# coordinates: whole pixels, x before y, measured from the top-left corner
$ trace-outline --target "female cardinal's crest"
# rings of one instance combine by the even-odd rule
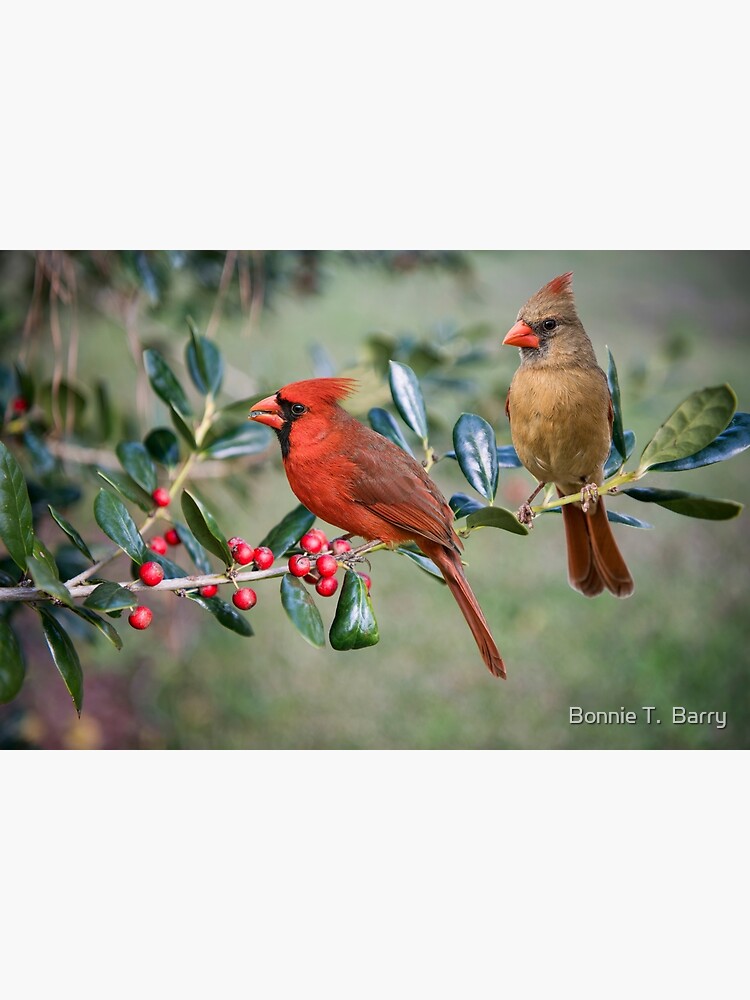
[[[554,278],[542,289],[548,291],[556,295],[565,292],[571,292],[571,290],[573,272],[571,271]]]

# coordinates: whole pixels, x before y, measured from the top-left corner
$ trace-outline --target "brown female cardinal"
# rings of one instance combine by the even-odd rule
[[[526,302],[502,343],[520,348],[521,363],[513,378],[506,403],[513,444],[521,462],[540,484],[519,513],[519,519],[531,522],[530,500],[549,482],[554,483],[560,497],[583,491],[584,502],[562,506],[567,545],[569,581],[572,587],[590,598],[607,589],[620,598],[630,596],[634,583],[616,543],[597,488],[603,481],[604,465],[610,451],[613,411],[606,375],[596,362],[594,349],[577,314],[571,283],[572,271],[553,279]]]
[[[412,541],[438,566],[471,630],[486,665],[494,676],[506,677],[504,664],[483,614],[467,580],[460,557],[461,543],[453,528],[453,512],[434,482],[415,459],[384,437],[361,424],[338,404],[356,388],[353,379],[318,378],[289,384],[254,405],[248,418],[271,426],[279,438],[285,470],[292,491],[307,508],[322,519],[352,535],[393,546]]]

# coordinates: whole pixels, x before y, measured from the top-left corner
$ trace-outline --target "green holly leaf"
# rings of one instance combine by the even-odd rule
[[[476,414],[462,413],[455,425],[453,431],[453,440],[456,457],[463,474],[472,487],[493,504],[498,482],[497,448],[494,431],[488,422]]]
[[[308,643],[319,649],[325,645],[325,635],[323,623],[318,609],[301,580],[288,573],[282,577],[280,590],[282,606],[297,630]]]
[[[28,491],[23,473],[16,459],[4,444],[0,441],[0,535],[12,559],[21,570],[25,572],[28,557],[32,554],[34,541],[32,511]]]
[[[37,609],[41,617],[44,635],[53,660],[61,675],[79,716],[81,714],[83,699],[83,674],[77,652],[69,636],[63,627],[47,608],[41,607]]]
[[[139,565],[148,560],[152,554],[146,545],[125,505],[113,493],[101,488],[94,502],[94,510],[95,518],[99,526],[105,534]]]
[[[366,583],[355,571],[346,570],[334,618],[329,633],[329,640],[332,647],[339,651],[345,651],[363,648],[376,644],[379,640],[379,632]]]
[[[728,384],[705,388],[693,393],[682,402],[659,429],[646,447],[641,457],[639,472],[641,473],[657,464],[676,461],[692,455],[706,447],[726,428],[736,410],[737,400],[734,392]]]
[[[426,412],[423,396],[416,374],[409,366],[395,361],[389,361],[389,384],[393,400],[399,413],[407,425],[426,443],[428,438],[428,432]]]

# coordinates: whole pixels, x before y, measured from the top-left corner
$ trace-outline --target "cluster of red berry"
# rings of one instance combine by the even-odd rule
[[[324,597],[331,597],[339,587],[336,575],[340,566],[338,558],[351,551],[352,547],[347,539],[338,538],[329,543],[325,533],[319,529],[312,529],[299,540],[304,553],[295,555],[289,559],[288,568],[291,574],[314,586],[318,594]],[[369,591],[371,583],[369,576],[362,572],[361,576],[365,582]]]
[[[340,567],[339,558],[352,551],[352,547],[347,539],[338,538],[330,542],[322,530],[312,529],[299,539],[303,554],[293,555],[288,562],[289,573],[315,586],[317,593],[324,597],[331,597],[338,589],[337,573]],[[275,558],[270,548],[263,546],[253,548],[241,536],[234,536],[226,541],[236,565],[243,566],[253,564],[258,571],[271,568]],[[164,578],[164,571],[161,565],[153,560],[140,565],[138,574],[141,581],[148,587],[157,586]],[[148,547],[162,556],[166,553],[169,545],[180,545],[179,531],[171,527],[162,535],[153,536]],[[257,602],[257,593],[249,587],[235,589],[232,599],[234,606],[241,610],[250,610]],[[139,631],[148,628],[154,615],[148,607],[142,605],[134,608],[128,619],[131,626]],[[158,489],[151,495],[158,506],[167,506],[171,500],[166,489]],[[200,595],[208,599],[218,593],[218,585],[210,584],[199,588]],[[370,576],[360,572],[369,592],[371,584]]]
[[[249,566],[252,562],[257,570],[270,569],[275,558],[270,548],[264,546],[253,548],[241,537],[234,536],[226,541],[235,563],[241,566]],[[141,564],[138,572],[139,578],[146,586],[155,587],[164,580],[164,571],[161,565],[153,560]],[[154,536],[149,543],[150,549],[162,555],[166,553],[168,545],[180,545],[179,534],[175,528],[170,528],[161,536]],[[257,594],[253,589],[246,587],[236,589],[232,597],[233,604],[240,610],[248,610],[254,607],[257,602]],[[128,619],[131,626],[140,630],[148,628],[153,618],[153,612],[146,606],[138,606],[131,613]],[[217,584],[210,584],[199,588],[200,595],[206,598],[214,597],[218,591]],[[152,495],[159,506],[166,506],[169,502],[167,491],[162,491],[167,497],[166,503],[161,503],[156,496],[157,491]]]

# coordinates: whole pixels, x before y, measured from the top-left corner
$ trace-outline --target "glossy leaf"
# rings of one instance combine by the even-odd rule
[[[129,555],[132,560],[140,565],[149,558],[149,551],[125,505],[115,495],[104,489],[100,489],[94,503],[94,510],[95,518],[99,526],[106,535]]]
[[[376,644],[379,640],[379,632],[367,587],[364,581],[356,572],[349,570],[345,572],[335,614],[329,633],[330,644],[335,650],[342,651],[364,648]]]
[[[208,509],[188,492],[184,490],[182,494],[181,503],[184,516],[187,523],[195,537],[204,548],[215,555],[227,566],[231,565],[233,561],[232,556],[224,535],[221,531],[214,517]]]
[[[16,459],[4,444],[0,441],[0,535],[12,559],[22,571],[26,569],[27,558],[33,553],[33,534],[32,511],[28,491],[23,473]]]
[[[276,557],[280,556],[299,540],[314,524],[316,517],[305,506],[300,504],[286,515],[276,526],[272,528],[261,542],[260,546],[268,547]]]
[[[151,385],[156,393],[170,408],[174,408],[182,417],[189,417],[193,415],[193,410],[181,385],[169,366],[159,352],[153,349],[146,349],[143,354],[144,366]]]
[[[38,539],[34,546],[34,554],[28,557],[28,569],[36,587],[40,590],[69,606],[73,606],[73,600],[68,590],[60,579],[56,565],[52,556],[43,544]]]
[[[627,430],[623,432],[623,443],[626,454],[622,455],[612,442],[609,455],[606,461],[604,469],[604,478],[608,478],[618,471],[631,455],[635,445],[636,438],[633,430]]]
[[[464,517],[477,511],[485,509],[485,505],[481,502],[463,493],[456,493],[450,497],[449,504],[454,513],[456,519]]]
[[[41,617],[43,632],[53,660],[62,677],[67,689],[73,700],[74,705],[80,717],[83,700],[83,674],[78,656],[72,641],[63,627],[48,609],[41,607],[38,609]]]
[[[241,425],[211,439],[209,438],[202,448],[202,452],[209,457],[220,460],[261,453],[270,447],[273,441],[274,434],[267,426],[250,422],[245,425]]]
[[[621,400],[618,375],[613,355],[608,347],[608,356],[609,360],[607,376],[613,410],[612,443],[624,460],[626,456],[626,443],[624,434],[621,407]]]
[[[508,509],[497,507],[485,507],[480,510],[468,515],[466,521],[467,528],[474,529],[482,527],[493,527],[520,535],[528,535],[529,531],[527,527],[519,522],[515,514]]]
[[[369,410],[368,417],[369,423],[373,430],[385,437],[409,454],[413,454],[401,431],[400,427],[394,418],[386,409],[375,407]]]
[[[84,540],[78,532],[51,504],[47,506],[52,517],[61,529],[82,554],[91,562],[94,562],[94,558]]]
[[[654,503],[681,515],[708,520],[727,520],[738,516],[743,509],[743,505],[735,501],[708,497],[681,491],[675,491],[653,488],[634,488],[623,488],[623,492],[641,502]]]
[[[123,645],[122,639],[117,631],[111,623],[97,614],[92,610],[80,605],[73,605],[70,610],[77,616],[87,622],[99,631],[118,650],[122,649]]]
[[[174,432],[170,428],[160,427],[152,430],[144,440],[144,444],[153,460],[168,468],[172,468],[178,464],[180,456],[179,442]]]
[[[497,447],[497,462],[499,468],[520,468],[522,464],[513,446],[511,445]]]
[[[422,570],[428,574],[444,583],[446,582],[440,570],[434,562],[422,553],[407,545],[396,547],[395,551],[400,554],[405,556]]]
[[[473,488],[492,504],[497,490],[498,478],[497,448],[494,431],[488,422],[476,414],[462,413],[455,425],[453,431],[453,442],[457,460],[463,474]]]
[[[189,592],[186,597],[213,615],[222,626],[244,637],[251,637],[254,633],[246,614],[239,611],[222,599],[216,596],[207,599],[196,592]]]
[[[635,528],[646,529],[652,529],[654,525],[626,514],[608,509],[606,511],[607,517],[610,522],[624,524]]]
[[[116,447],[116,453],[119,460],[125,470],[130,476],[150,497],[157,487],[157,474],[153,459],[145,445],[139,441],[122,441]]]
[[[405,422],[423,441],[427,441],[428,435],[427,419],[423,395],[416,374],[409,366],[395,361],[389,361],[389,383],[392,397],[398,411]]]
[[[146,512],[151,511],[155,505],[151,496],[128,475],[122,473],[98,469],[97,473],[103,480],[113,487],[116,492],[124,498],[135,504]]]
[[[108,612],[125,610],[134,607],[138,604],[138,597],[129,590],[114,582],[107,581],[100,584],[86,598],[83,602],[84,606],[94,611]]]
[[[191,450],[195,450],[197,446],[193,432],[178,411],[174,407],[170,407],[170,417],[174,426],[178,433],[188,445]]]
[[[186,349],[186,359],[188,370],[195,385],[203,395],[217,395],[221,386],[223,375],[223,358],[221,353],[214,343],[198,333],[193,323],[189,321],[191,337]]]
[[[696,391],[683,401],[658,430],[643,452],[640,463],[641,472],[657,464],[675,461],[694,454],[706,447],[727,427],[736,409],[737,399],[731,387],[725,384]]]
[[[20,644],[14,631],[6,619],[0,617],[0,703],[6,703],[15,698],[22,686],[25,676],[25,665]]]
[[[174,527],[187,552],[195,566],[201,573],[206,574],[211,572],[211,565],[205,550],[187,525],[180,523],[175,523]]]
[[[280,591],[282,605],[295,627],[306,641],[317,648],[321,648],[325,643],[325,635],[323,623],[317,606],[302,581],[287,573],[282,577]]]
[[[652,472],[684,471],[705,466],[729,459],[746,450],[750,445],[750,413],[739,412],[735,414],[727,428],[707,446],[694,454],[672,461],[660,463],[651,466]]]

